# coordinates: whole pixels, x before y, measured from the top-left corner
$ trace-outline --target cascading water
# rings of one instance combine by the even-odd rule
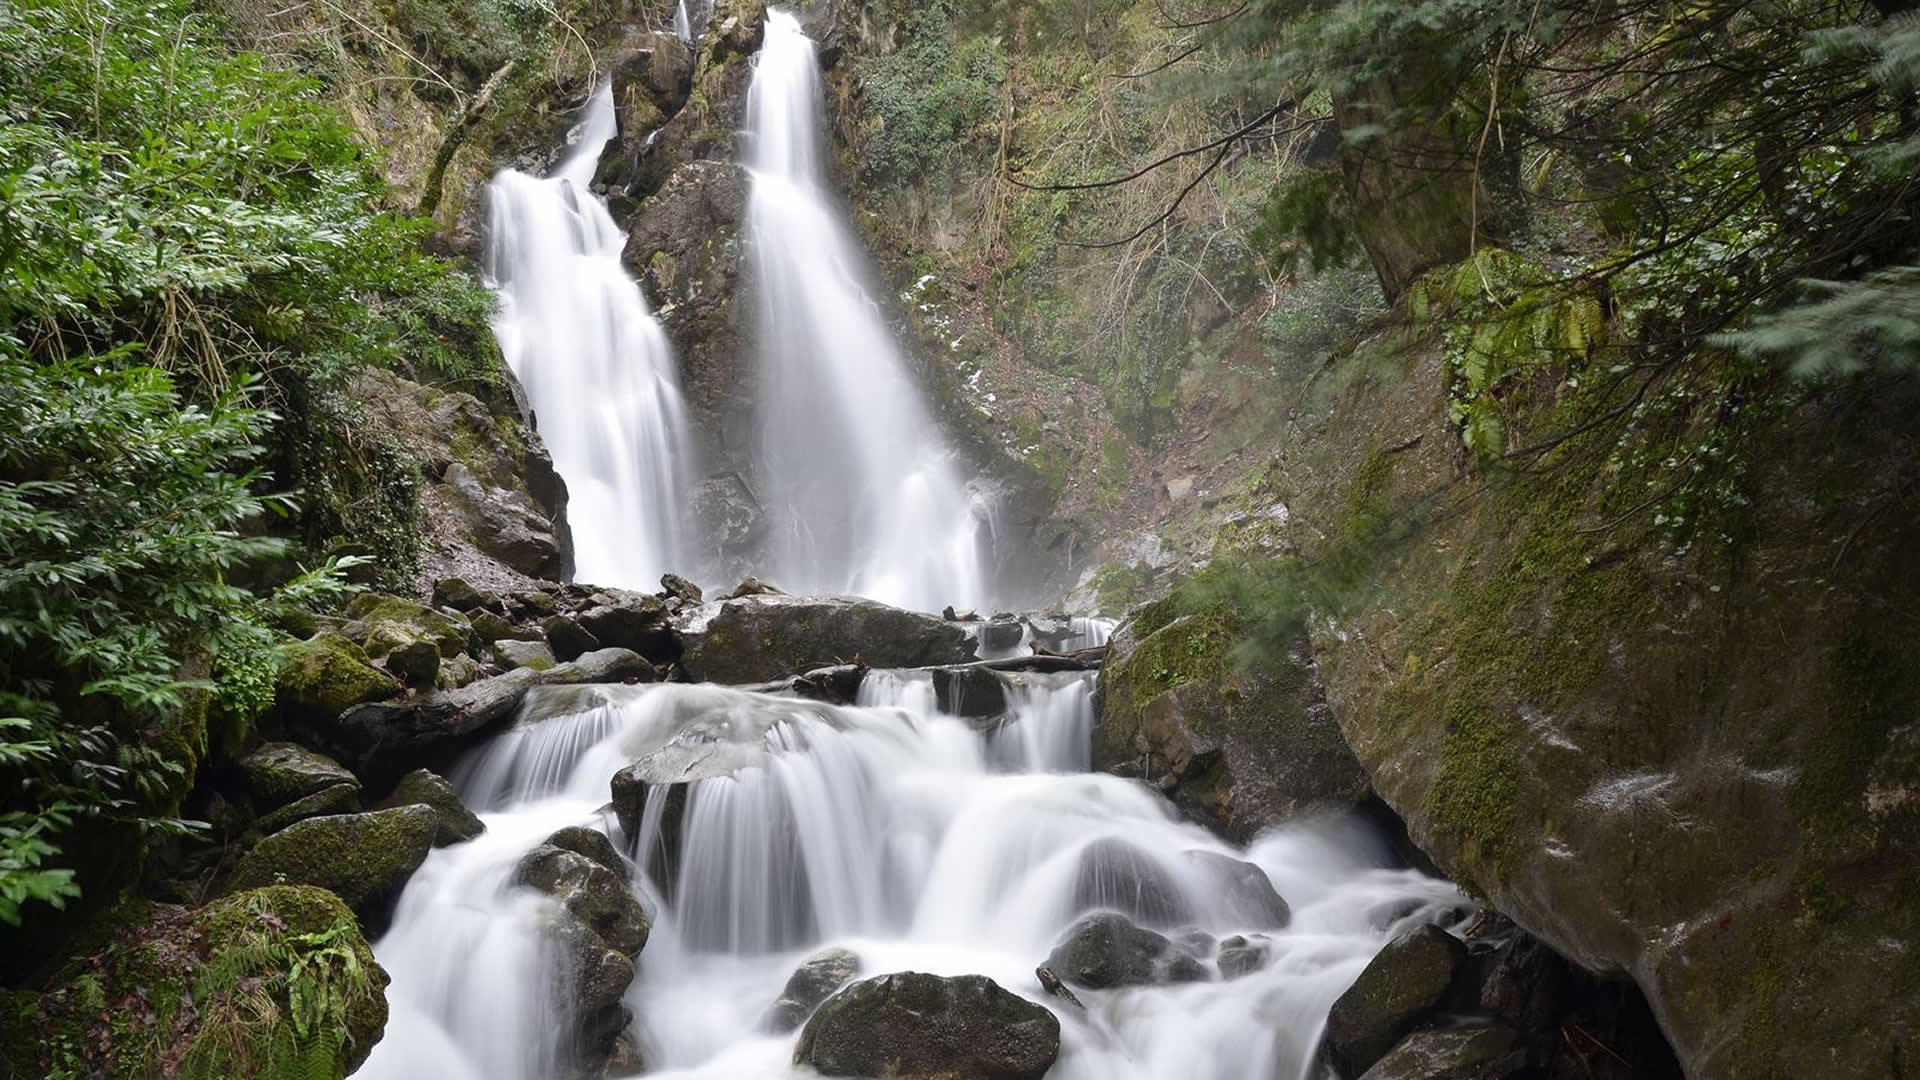
[[[935,428],[900,350],[862,284],[863,256],[842,219],[827,180],[820,137],[823,92],[814,47],[791,14],[770,10],[748,97],[749,256],[758,309],[761,500],[770,520],[768,576],[793,592],[856,593],[922,611],[985,604],[982,551],[987,513],[960,478],[956,463]]]
[[[627,999],[649,1075],[735,1079],[808,1076],[791,1064],[795,1034],[768,1034],[761,1019],[798,963],[824,945],[857,953],[863,976],[903,970],[983,975],[1054,1010],[1062,1021],[1062,1051],[1051,1080],[1310,1078],[1325,1012],[1384,942],[1415,920],[1466,917],[1463,899],[1450,884],[1395,868],[1368,825],[1344,819],[1280,829],[1241,852],[1182,820],[1148,787],[1087,771],[1091,681],[1085,675],[1007,676],[1008,718],[990,731],[935,711],[931,678],[923,672],[871,672],[852,708],[712,686],[608,687],[603,703],[520,727],[478,751],[455,776],[488,828],[477,840],[433,852],[409,885],[376,955],[392,976],[393,1019],[361,1075],[383,1080],[429,1075],[457,1080],[556,1080],[552,965],[542,939],[552,900],[510,882],[515,861],[557,828],[582,823],[607,830],[635,853],[660,850],[666,799],[651,800],[633,838],[602,817],[611,774],[689,730],[743,732],[759,763],[691,785],[679,823],[678,868],[643,857],[633,868],[632,887],[655,922]],[[1086,886],[1089,849],[1123,839],[1171,888],[1182,928],[1213,939],[1263,929],[1271,952],[1258,971],[1227,981],[1210,969],[1208,981],[1080,994],[1082,1009],[1044,994],[1034,970],[1079,916],[1114,899]],[[1192,852],[1227,854],[1258,866],[1292,907],[1289,926],[1249,925],[1248,912]]]
[[[508,363],[528,393],[544,440],[569,488],[568,514],[576,552],[576,577],[596,584],[651,587],[665,571],[687,571],[678,523],[684,519],[691,452],[687,415],[670,346],[638,286],[620,264],[625,237],[589,186],[600,154],[616,130],[610,87],[603,86],[592,98],[574,145],[551,176],[542,180],[508,169],[490,184],[490,244],[487,274],[501,301],[494,328]]]

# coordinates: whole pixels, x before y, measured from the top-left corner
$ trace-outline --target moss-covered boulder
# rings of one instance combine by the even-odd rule
[[[794,972],[784,986],[780,996],[768,1010],[760,1022],[761,1030],[773,1033],[785,1033],[799,1028],[818,1006],[859,973],[860,960],[857,954],[845,948],[836,947],[823,950],[808,957]]]
[[[4,1076],[11,1080],[52,1076],[92,1076],[120,1080],[148,1080],[161,1076],[192,1080],[341,1078],[362,1064],[387,1021],[386,980],[352,914],[337,896],[323,889],[305,886],[275,886],[232,894],[198,909],[134,903],[117,911],[119,927],[99,951],[69,964],[45,993],[6,995],[0,1002],[0,1036],[5,1038]]]
[[[1332,1005],[1326,1027],[1326,1040],[1330,1055],[1345,1076],[1354,1077],[1368,1070],[1425,1017],[1444,1003],[1453,980],[1467,958],[1466,945],[1441,929],[1428,924],[1398,938],[1383,947],[1348,990]]]
[[[370,657],[384,657],[408,645],[429,644],[444,658],[452,657],[467,649],[472,629],[464,616],[431,608],[412,600],[368,592],[355,598],[344,613],[350,621],[341,631],[356,640]]]
[[[357,643],[339,632],[326,631],[286,646],[275,686],[275,710],[290,721],[331,719],[354,705],[393,698],[403,692],[402,684],[387,672],[373,666],[371,659]]]
[[[964,628],[934,616],[907,611],[862,598],[764,595],[722,601],[690,610],[678,619],[677,627],[684,645],[682,665],[695,680],[734,684],[766,682],[858,656],[872,667],[917,667],[965,662],[973,657],[971,639]]]
[[[426,806],[434,812],[436,821],[433,845],[439,847],[467,841],[485,832],[485,826],[475,814],[464,805],[450,783],[440,776],[426,769],[419,769],[405,775],[376,809],[388,809],[415,805]]]
[[[241,858],[229,883],[229,890],[238,891],[280,883],[315,885],[334,892],[373,927],[383,926],[389,905],[414,870],[424,861],[439,828],[439,815],[427,805],[409,805],[366,813],[333,815],[304,819],[264,838]]]
[[[1369,782],[1326,705],[1319,677],[1302,640],[1298,651],[1250,664],[1236,663],[1233,653],[1247,621],[1239,611],[1222,603],[1184,614],[1173,599],[1147,604],[1113,640],[1099,682],[1100,714],[1092,742],[1095,768],[1125,770],[1162,784],[1178,807],[1237,840],[1305,812],[1350,808],[1366,798]]]
[[[1206,978],[1205,968],[1194,956],[1165,936],[1138,925],[1117,912],[1101,912],[1088,916],[1074,925],[1047,958],[1044,966],[1070,984],[1091,989],[1111,989],[1121,987],[1200,981]]]
[[[267,742],[245,755],[237,763],[242,782],[256,809],[262,811],[274,809],[343,784],[358,790],[358,780],[347,770],[329,757],[293,743],[283,742]]]
[[[568,837],[561,837],[559,844],[550,839],[526,855],[517,866],[514,880],[553,897],[565,910],[612,948],[630,958],[638,954],[646,941],[652,924],[628,884],[623,867],[608,843],[606,850],[620,870],[610,869],[604,861],[567,846]]]
[[[826,1076],[894,1077],[905,1080],[1039,1080],[1056,1061],[1060,1046],[1060,1022],[1045,1008],[1008,991],[982,975],[947,977],[903,971],[853,983],[823,1003],[804,1027],[794,1053],[794,1064],[809,1066]]]
[[[1525,1050],[1514,1031],[1500,1024],[1483,1024],[1415,1032],[1392,1049],[1362,1076],[1360,1080],[1504,1080],[1508,1077],[1532,1075]]]

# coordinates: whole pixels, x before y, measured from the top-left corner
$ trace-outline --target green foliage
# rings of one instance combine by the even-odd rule
[[[1364,320],[1381,312],[1384,306],[1376,277],[1370,269],[1342,268],[1318,272],[1274,293],[1273,306],[1261,321],[1261,333],[1271,352],[1285,359],[1319,358],[1356,332]]]
[[[861,60],[855,74],[877,128],[865,142],[861,167],[865,180],[907,187],[976,139],[997,114],[999,88],[1006,75],[1006,58],[995,39],[974,35],[957,40],[953,28],[954,0],[909,6],[899,24],[900,45],[889,53]]]
[[[1312,273],[1349,266],[1361,255],[1361,247],[1342,193],[1340,174],[1327,170],[1307,171],[1274,186],[1260,212],[1260,222],[1249,239],[1256,250],[1265,252],[1277,271],[1293,272],[1304,259]]]
[[[1920,367],[1920,267],[1898,267],[1874,273],[1859,281],[1806,281],[1807,301],[1755,319],[1745,328],[1716,339],[1748,354],[1783,361],[1798,376],[1851,375],[1871,367],[1907,372]]]

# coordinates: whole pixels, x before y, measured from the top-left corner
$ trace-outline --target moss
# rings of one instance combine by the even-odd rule
[[[239,894],[196,910],[143,904],[126,905],[112,938],[99,951],[70,966],[54,988],[41,995],[12,995],[0,1004],[10,1075],[93,1075],[118,1080],[141,1080],[162,1075],[198,1080],[246,1076],[270,1080],[343,1077],[362,1062],[385,1026],[385,977],[345,905],[323,889],[283,886]],[[32,1047],[16,1057],[15,1046]]]
[[[1114,565],[1102,568],[1093,577],[1089,583],[1098,610],[1102,612],[1125,612],[1142,602],[1150,591],[1151,579],[1146,572],[1136,567]]]
[[[282,710],[332,717],[361,702],[387,699],[401,692],[401,687],[391,676],[373,666],[365,651],[344,635],[327,630],[307,640],[286,645],[275,689],[275,702]]]
[[[431,641],[445,658],[456,655],[467,647],[472,629],[465,619],[437,611],[411,600],[369,592],[358,597],[349,605],[345,615],[353,621],[346,631],[359,639],[368,655],[379,656],[399,647],[419,641]]]
[[[1877,641],[1874,627],[1858,624],[1826,659],[1825,667],[1830,693],[1826,735],[1812,745],[1813,752],[1805,756],[1791,795],[1794,808],[1818,842],[1842,852],[1865,854],[1877,844],[1876,824],[1870,814],[1866,797],[1873,767],[1881,757],[1891,731],[1920,714],[1920,679],[1898,656]]]
[[[256,888],[281,882],[315,885],[331,890],[355,908],[385,897],[398,888],[426,856],[437,827],[436,815],[428,806],[413,805],[366,813],[335,815],[305,819],[265,838],[241,858],[229,887],[236,889]]]

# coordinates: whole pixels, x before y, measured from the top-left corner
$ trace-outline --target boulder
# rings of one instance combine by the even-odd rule
[[[397,645],[388,652],[382,661],[382,666],[411,688],[433,687],[440,673],[441,657],[439,650],[432,641],[418,640]]]
[[[1120,912],[1146,926],[1167,927],[1191,921],[1194,913],[1172,872],[1134,845],[1118,837],[1105,837],[1088,844],[1079,854],[1072,902],[1076,910],[1106,909]]]
[[[440,662],[432,686],[438,690],[454,690],[470,684],[485,675],[487,671],[480,662],[467,653],[462,653]]]
[[[558,1013],[571,1019],[558,1038],[560,1056],[581,1076],[602,1075],[596,1065],[613,1054],[618,1036],[628,1027],[632,1016],[623,999],[636,974],[634,959],[612,947],[565,909],[557,909],[544,929],[557,960],[553,993]]]
[[[650,933],[651,923],[622,873],[615,872],[594,858],[548,840],[524,856],[516,868],[514,880],[552,896],[573,917],[609,947],[630,958],[638,954]]]
[[[595,592],[574,614],[581,627],[605,646],[626,648],[662,666],[677,660],[681,653],[680,642],[671,625],[665,604],[657,596],[621,591]]]
[[[343,634],[326,630],[304,641],[295,642],[285,647],[276,679],[274,705],[277,714],[290,722],[328,721],[355,705],[392,698],[404,692],[401,683],[389,674],[373,666],[364,649]]]
[[[786,595],[783,590],[757,577],[748,577],[739,583],[733,591],[727,595],[726,599],[738,599],[755,596],[771,596]]]
[[[997,652],[1018,648],[1024,636],[1024,628],[1021,620],[1011,614],[1004,613],[995,615],[980,626],[979,638],[982,649]]]
[[[341,630],[359,643],[369,656],[382,657],[409,645],[424,643],[433,647],[441,657],[452,657],[467,648],[471,634],[465,617],[429,608],[411,600],[374,593],[364,593],[354,599],[344,613],[349,622]]]
[[[1201,850],[1184,852],[1184,858],[1215,885],[1208,891],[1222,906],[1231,925],[1257,930],[1280,930],[1289,926],[1291,914],[1288,904],[1277,892],[1266,872],[1254,864],[1219,853]]]
[[[1527,1067],[1527,1056],[1514,1031],[1502,1025],[1478,1025],[1413,1032],[1364,1073],[1361,1080],[1500,1080],[1521,1074]]]
[[[762,1030],[777,1034],[792,1031],[800,1027],[821,1003],[858,975],[860,964],[858,955],[844,948],[829,948],[811,956],[798,967],[786,983],[780,996],[768,1010],[759,1025]]]
[[[468,613],[484,610],[496,613],[505,609],[502,602],[496,594],[479,589],[464,579],[456,576],[443,578],[435,582],[432,592],[432,600],[435,607],[448,608]]]
[[[248,753],[237,762],[241,780],[256,810],[270,810],[342,785],[357,791],[360,783],[351,773],[332,759],[294,743],[268,742]]]
[[[989,668],[979,665],[957,665],[931,669],[937,706],[942,712],[970,718],[983,718],[999,716],[1006,712],[1008,704],[1005,684]]]
[[[793,1060],[826,1076],[892,1077],[906,1080],[1039,1080],[1056,1061],[1060,1045],[1060,1023],[1047,1009],[1007,991],[986,977],[973,974],[949,978],[906,971],[853,983],[823,1003],[803,1028]]]
[[[1290,655],[1242,668],[1229,656],[1240,635],[1238,614],[1213,612],[1175,617],[1169,600],[1144,607],[1111,641],[1099,683],[1100,714],[1093,741],[1094,768],[1134,767],[1165,790],[1179,808],[1229,838],[1244,843],[1262,829],[1310,811],[1349,809],[1363,802],[1369,791],[1369,777],[1352,753],[1324,699],[1320,679],[1304,644]]]
[[[387,1023],[386,978],[346,905],[328,891],[310,886],[278,885],[236,893],[194,909],[129,901],[113,913],[114,932],[87,945],[96,952],[65,966],[53,985],[33,996],[38,1030],[15,1042],[11,1014],[0,1018],[0,1074],[17,1077],[91,1076],[123,1078],[344,1076],[360,1067]],[[309,995],[323,977],[328,995],[318,1002]],[[0,1006],[12,1011],[15,996],[0,991]]]
[[[494,653],[501,666],[506,669],[527,668],[537,671],[547,670],[555,666],[558,661],[552,648],[544,641],[526,641],[507,639],[495,642]]]
[[[1242,936],[1237,935],[1223,940],[1214,959],[1223,979],[1229,980],[1249,974],[1265,966],[1271,952],[1270,942],[1264,935]]]
[[[385,924],[386,907],[430,851],[437,828],[437,815],[426,806],[408,806],[371,812],[307,818],[265,837],[241,858],[227,887],[233,892],[280,883],[315,885],[335,893],[360,915],[364,925],[374,932]]]
[[[703,592],[697,585],[680,575],[670,573],[662,575],[661,582],[663,594],[679,599],[688,605],[698,605],[704,602]]]
[[[383,777],[389,782],[432,757],[462,749],[477,735],[511,717],[528,691],[536,686],[656,680],[656,670],[643,659],[624,649],[603,649],[541,672],[523,668],[475,682],[462,688],[414,697],[403,701],[358,705],[335,718],[298,725],[294,730],[305,742],[325,748],[366,778]]]
[[[540,625],[553,654],[558,660],[570,661],[602,647],[600,640],[571,616],[557,614],[543,619]]]
[[[676,624],[684,644],[683,666],[695,680],[742,684],[764,682],[858,656],[872,667],[915,667],[966,662],[972,657],[971,643],[964,629],[941,619],[854,597],[795,597],[780,595],[761,595],[703,605],[677,617]]]
[[[1118,913],[1106,912],[1092,914],[1075,924],[1043,965],[1069,984],[1091,989],[1111,989],[1119,987],[1202,981],[1206,979],[1205,967],[1191,954],[1161,934],[1141,927]]]
[[[434,812],[436,824],[432,846],[441,847],[470,840],[484,832],[485,826],[476,815],[463,804],[449,782],[440,776],[426,769],[417,769],[403,777],[390,794],[379,804],[378,809],[417,805],[426,806]]]
[[[254,823],[254,830],[261,835],[273,834],[297,821],[322,815],[347,813],[359,810],[359,782],[349,783],[338,783],[262,814]]]
[[[1357,1077],[1369,1069],[1424,1018],[1445,1003],[1454,976],[1466,959],[1466,947],[1460,940],[1432,925],[1418,928],[1388,943],[1372,960],[1349,989],[1336,1000],[1329,1013],[1325,1036],[1330,1056],[1346,1077]]]
[[[544,642],[546,635],[536,626],[518,625],[492,612],[476,611],[470,617],[470,624],[475,637],[481,644],[492,645],[504,640],[535,641]]]

